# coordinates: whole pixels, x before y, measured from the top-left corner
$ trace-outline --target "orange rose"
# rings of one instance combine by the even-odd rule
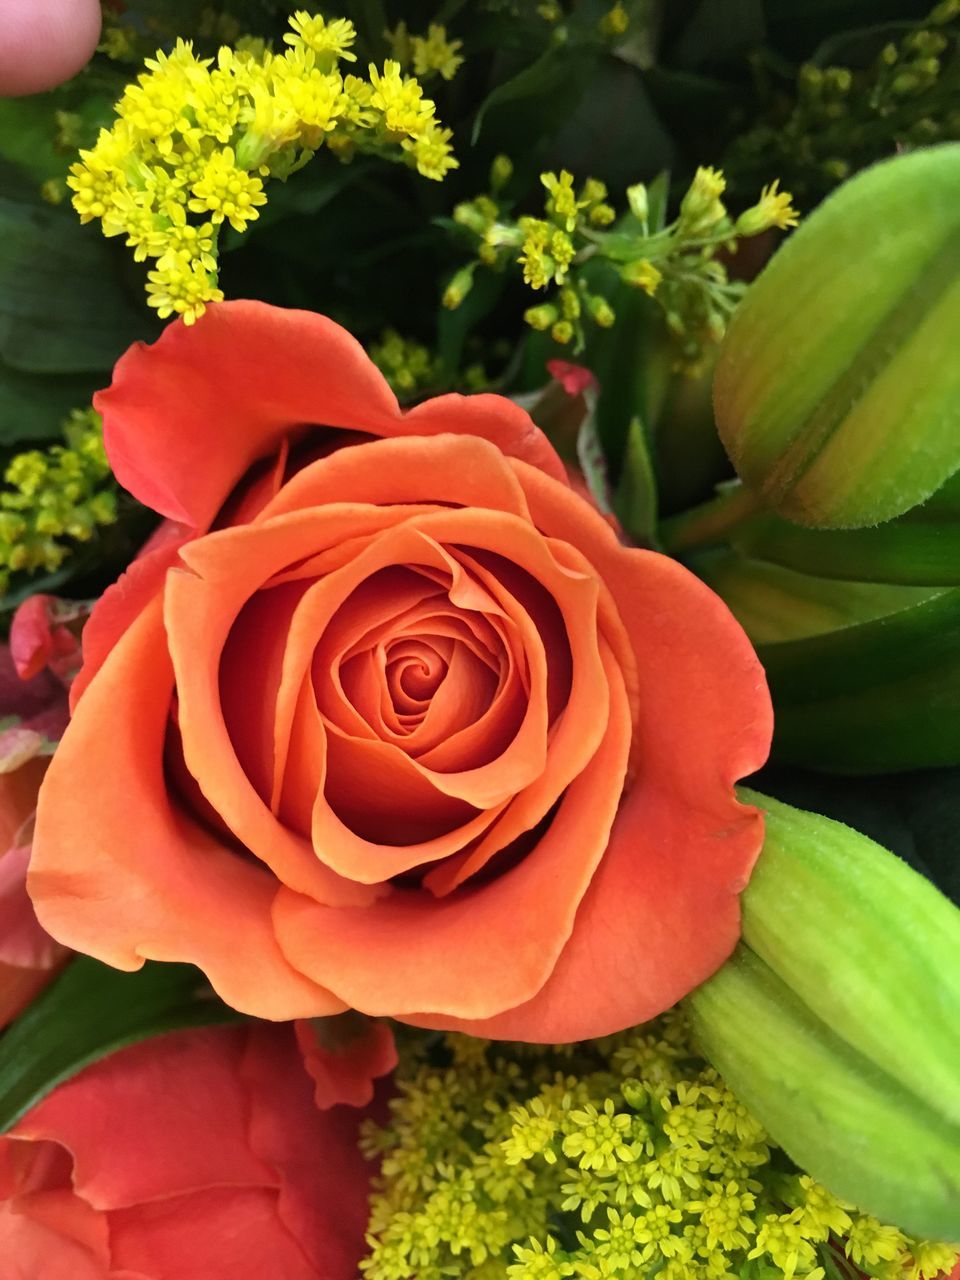
[[[403,414],[382,377],[350,335],[321,316],[239,301],[215,307],[192,329],[175,322],[153,347],[136,346],[119,362],[112,387],[99,397],[109,457],[122,484],[172,522],[95,609],[84,636],[83,692],[41,792],[30,888],[42,921],[62,941],[127,970],[148,958],[195,962],[229,1004],[269,1019],[327,1015],[349,1007],[418,1024],[533,1040],[562,1041],[613,1031],[655,1015],[722,964],[739,936],[739,898],[763,839],[760,814],[736,802],[732,783],[765,760],[772,716],[762,671],[745,636],[719,599],[671,558],[624,546],[592,506],[569,487],[557,456],[524,412],[500,396],[440,396]]]

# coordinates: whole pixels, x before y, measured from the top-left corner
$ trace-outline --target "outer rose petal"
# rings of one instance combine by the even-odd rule
[[[353,1280],[353,1273],[318,1270],[277,1217],[277,1192],[260,1188],[231,1189],[211,1188],[189,1196],[135,1207],[110,1214],[112,1253],[117,1264],[140,1271],[151,1280],[267,1280]]]
[[[282,956],[272,932],[269,914],[275,883],[266,871],[245,861],[172,806],[163,773],[163,747],[173,681],[158,597],[142,612],[115,647],[84,699],[83,713],[72,720],[52,762],[42,790],[28,886],[42,924],[60,940],[121,969],[139,969],[144,959],[183,960],[197,964],[227,1002],[242,1011],[269,1012],[278,1019],[341,1012],[345,1005],[295,972]]]
[[[373,1166],[359,1150],[359,1129],[363,1113],[350,1106],[336,1106],[324,1111],[316,1110],[312,1086],[294,1038],[263,1026],[251,1027],[242,1075],[251,1092],[250,1142],[254,1151],[279,1171],[281,1180],[278,1207],[280,1219],[316,1267],[316,1280],[356,1280],[368,1219],[367,1189]],[[284,1105],[278,1106],[276,1100],[278,1085],[283,1089]]]
[[[104,416],[105,444],[115,475],[137,498],[160,513],[200,529],[207,528],[235,484],[253,462],[271,452],[295,429],[310,424],[351,429],[380,436],[427,435],[450,430],[487,437],[505,452],[561,475],[560,465],[550,445],[522,410],[495,396],[442,396],[403,415],[385,379],[352,336],[324,316],[242,300],[214,305],[191,329],[176,320],[152,347],[136,343],[117,363],[112,387],[96,396],[96,406]]]
[[[262,1025],[175,1032],[125,1050],[87,1068],[29,1112],[0,1143],[0,1277],[4,1280],[295,1280],[355,1280],[364,1245],[371,1166],[359,1152],[358,1131],[364,1113],[346,1106],[319,1113],[291,1028]]]
[[[239,1072],[246,1048],[246,1028],[230,1027],[161,1036],[133,1046],[107,1058],[59,1086],[28,1113],[12,1130],[15,1137],[56,1141],[69,1150],[74,1158],[73,1187],[86,1203],[99,1210],[111,1210],[213,1187],[266,1187],[280,1185],[273,1168],[251,1152],[246,1137],[248,1097]]]

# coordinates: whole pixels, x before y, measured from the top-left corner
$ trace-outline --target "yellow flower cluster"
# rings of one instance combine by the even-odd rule
[[[664,1280],[821,1280],[866,1272],[880,1280],[929,1280],[952,1268],[958,1253],[948,1246],[916,1240],[857,1211],[795,1168],[713,1070],[694,1054],[685,1019],[675,1011],[644,1027],[606,1040],[556,1048],[493,1044],[451,1034],[427,1050],[422,1039],[402,1048],[397,1096],[386,1128],[368,1128],[364,1146],[383,1163],[371,1206],[368,1256],[360,1266],[367,1280],[607,1280],[652,1274]]]
[[[457,164],[450,147],[451,131],[441,126],[417,79],[403,75],[397,61],[369,67],[369,78],[341,73],[340,62],[353,62],[354,25],[346,19],[330,20],[300,10],[291,17],[285,53],[273,54],[258,41],[238,41],[237,48],[221,47],[216,60],[198,58],[189,42],[178,41],[171,54],[158,53],[116,104],[116,123],[72,166],[68,182],[82,222],[99,220],[106,236],[124,235],[137,260],[153,262],[148,275],[148,299],[163,319],[175,313],[191,324],[209,303],[223,297],[217,285],[217,246],[224,222],[240,233],[256,218],[267,199],[264,182],[272,177],[284,179],[307,163],[324,143],[343,161],[358,151],[402,160],[430,179],[440,180]]]
[[[392,389],[401,397],[408,397],[436,387],[442,377],[442,367],[439,358],[431,354],[427,347],[411,339],[404,338],[395,329],[387,328],[381,335],[380,339],[369,347],[368,354],[384,375]]]
[[[439,24],[430,24],[427,36],[416,36],[409,33],[405,22],[401,21],[395,28],[386,32],[395,59],[405,68],[411,66],[417,78],[426,79],[438,73],[445,81],[451,80],[456,74],[464,60],[460,53],[462,41],[449,39],[445,27]]]
[[[65,445],[55,445],[45,451],[30,450],[15,455],[3,473],[7,488],[0,489],[0,594],[8,589],[11,572],[55,571],[69,554],[69,545],[60,540],[88,541],[99,527],[116,521],[116,492],[106,485],[111,472],[103,447],[101,418],[94,410],[74,410],[64,425]]]
[[[602,183],[589,177],[578,191],[571,172],[545,172],[539,176],[546,193],[544,218],[525,216],[513,221],[508,217],[509,206],[499,195],[496,173],[492,173],[493,192],[457,206],[453,218],[477,238],[476,261],[456,274],[443,302],[456,308],[468,291],[477,262],[501,271],[515,263],[521,267],[524,282],[534,290],[558,287],[549,301],[528,308],[524,318],[535,330],[548,331],[555,342],[582,350],[586,341],[585,317],[604,328],[616,322],[611,300],[592,292],[580,266],[593,258],[610,261],[623,282],[656,298],[662,307],[668,328],[681,349],[680,367],[695,370],[702,362],[705,344],[719,341],[744,286],[730,282],[717,250],[734,248],[739,237],[753,236],[771,228],[789,229],[799,221],[789,193],[779,191],[776,181],[764,187],[757,203],[733,221],[721,200],[726,184],[722,172],[703,166],[697,170],[673,223],[665,224],[662,205],[651,218],[649,193],[642,183],[626,190],[629,212],[619,220]]]

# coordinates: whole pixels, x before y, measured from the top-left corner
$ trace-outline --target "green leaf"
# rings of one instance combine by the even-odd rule
[[[622,469],[613,500],[614,511],[627,534],[638,544],[650,547],[656,545],[657,507],[657,485],[645,431],[639,418],[633,417],[628,430]]]
[[[773,516],[761,516],[747,522],[732,534],[731,543],[742,553],[805,573],[866,582],[940,586],[960,585],[960,520],[907,521],[902,518],[870,529],[831,531],[806,529]]]
[[[29,373],[77,373],[108,370],[133,339],[148,335],[158,328],[143,306],[134,304],[118,278],[116,262],[109,246],[95,229],[81,227],[71,210],[25,204],[0,196],[0,356],[11,368]]]
[[[689,563],[726,602],[755,644],[768,645],[826,635],[894,614],[942,594],[932,587],[849,581],[802,572],[776,564],[726,551],[714,551],[690,558]]]
[[[172,1030],[238,1021],[241,1016],[218,1001],[199,972],[189,965],[149,963],[135,973],[120,972],[87,957],[77,957],[0,1038],[0,1132],[4,1132],[57,1085],[99,1059],[123,1047]]]
[[[534,61],[494,87],[481,104],[474,119],[470,141],[474,146],[488,125],[488,118],[496,116],[499,121],[509,120],[508,132],[514,137],[513,153],[522,151],[522,142],[518,141],[517,130],[542,132],[541,124],[553,123],[553,128],[570,114],[578,101],[589,72],[595,65],[597,57],[605,49],[601,43],[580,38],[568,42],[566,30],[560,28],[555,31],[553,40]]]
[[[108,381],[107,374],[30,375],[10,367],[0,359],[0,448],[29,442],[60,438],[62,420],[72,409],[89,405],[92,393]]]
[[[878,619],[813,637],[777,644],[757,644],[757,651],[768,677],[776,711],[774,750],[778,759],[815,768],[845,772],[881,772],[960,764],[960,588],[938,592],[928,600]]]
[[[889,520],[926,499],[960,468],[960,207],[960,145],[950,144],[904,154],[863,172],[832,195],[790,236],[749,290],[734,315],[720,354],[714,384],[719,432],[739,474],[779,514],[800,524],[822,528],[858,528]]]

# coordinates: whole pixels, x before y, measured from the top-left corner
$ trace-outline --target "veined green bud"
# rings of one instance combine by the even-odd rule
[[[789,1156],[838,1195],[923,1237],[951,1239],[960,1231],[960,912],[928,882],[887,850],[841,824],[743,790],[742,797],[767,811],[764,849],[743,898],[743,940],[731,961],[688,998],[696,1036],[715,1066]]]
[[[926,498],[960,467],[960,213],[960,145],[944,145],[903,155],[861,173],[826,200],[783,245],[751,287],[733,317],[716,370],[715,403],[720,436],[742,479],[779,513],[800,524],[826,528],[865,527],[893,518]]]
[[[626,195],[631,213],[641,222],[646,222],[649,211],[649,205],[647,189],[644,183],[637,183],[627,188]]]

